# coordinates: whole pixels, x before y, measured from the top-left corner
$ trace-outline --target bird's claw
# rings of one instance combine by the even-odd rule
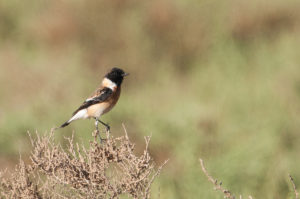
[[[100,137],[100,144],[104,144],[102,143],[106,142],[107,139],[103,138]]]
[[[107,123],[106,127],[106,131],[110,131],[110,127]]]

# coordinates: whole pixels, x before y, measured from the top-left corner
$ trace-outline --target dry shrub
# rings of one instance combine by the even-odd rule
[[[42,198],[38,189],[37,183],[33,183],[32,178],[34,178],[34,171],[33,167],[24,164],[24,163],[20,158],[20,163],[16,166],[15,170],[8,179],[4,178],[3,176],[5,172],[1,172],[0,175],[0,194],[1,198]]]
[[[41,136],[37,133],[35,140],[30,136],[33,148],[30,158],[32,161],[31,165],[25,165],[21,159],[19,164],[9,178],[0,177],[0,196],[7,198],[118,198],[123,194],[133,198],[150,198],[150,186],[161,171],[162,167],[166,162],[157,169],[155,169],[155,165],[149,154],[148,149],[150,138],[145,137],[146,147],[142,155],[138,156],[134,154],[134,144],[130,142],[125,129],[125,135],[120,137],[115,138],[106,133],[107,139],[102,143],[97,142],[97,134],[94,134],[94,140],[90,142],[89,148],[85,148],[83,144],[74,143],[73,137],[67,138],[68,144],[66,149],[54,142],[53,138],[54,130],[49,134]]]

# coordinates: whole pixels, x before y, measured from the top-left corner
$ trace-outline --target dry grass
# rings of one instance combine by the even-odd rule
[[[56,144],[53,139],[54,131],[42,136],[37,133],[35,138],[30,137],[33,148],[30,158],[32,163],[28,166],[21,160],[12,174],[8,178],[4,178],[2,172],[0,178],[0,196],[6,198],[118,198],[122,195],[126,195],[133,198],[150,198],[150,187],[154,180],[159,174],[163,166],[166,162],[157,169],[148,151],[149,137],[145,137],[146,146],[142,155],[138,156],[134,154],[134,144],[130,142],[129,138],[125,129],[125,135],[120,137],[115,138],[106,133],[107,137],[106,141],[101,144],[97,142],[97,135],[94,133],[94,140],[90,142],[89,148],[85,148],[84,146],[73,141],[73,137],[67,138],[68,142],[68,146],[65,150],[60,144]]]
[[[223,192],[224,196],[224,198],[233,199],[235,199],[236,198],[234,194],[232,194],[229,190],[222,187],[222,182],[218,183],[218,181],[211,176],[208,172],[204,165],[204,162],[201,158],[199,159],[203,173],[205,174],[208,180],[209,181],[214,185],[214,189],[219,191]],[[299,194],[296,188],[296,186],[293,178],[289,173],[289,179],[292,185],[293,191],[295,195],[295,199],[297,199],[299,198]],[[254,198],[250,195],[249,194],[248,199],[252,199]],[[241,194],[239,197],[239,199],[241,199],[243,198]]]
[[[295,194],[295,199],[299,199],[299,194],[296,188],[296,185],[295,185],[293,177],[289,174],[289,178],[293,188],[293,190]]]
[[[202,169],[202,170],[207,177],[209,181],[213,183],[215,187],[215,189],[223,192],[224,194],[224,198],[235,199],[235,198],[229,190],[225,189],[222,187],[222,183],[220,182],[219,184],[218,181],[216,179],[212,179],[214,178],[210,175],[209,174],[206,169],[204,165],[204,163],[202,159],[199,159]]]

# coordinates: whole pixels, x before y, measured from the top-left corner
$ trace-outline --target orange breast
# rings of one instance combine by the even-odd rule
[[[88,117],[99,117],[104,114],[111,110],[114,107],[118,100],[120,96],[120,91],[121,91],[120,87],[113,92],[112,96],[111,96],[104,102],[98,103],[100,104],[95,104],[87,108],[87,111]]]
[[[110,98],[109,98],[107,102],[108,102],[108,107],[104,110],[103,114],[107,113],[109,111],[114,107],[118,100],[120,96],[121,89],[119,86]]]
[[[109,104],[105,102],[97,104],[95,104],[87,108],[87,111],[88,117],[100,117],[103,113],[109,106]]]

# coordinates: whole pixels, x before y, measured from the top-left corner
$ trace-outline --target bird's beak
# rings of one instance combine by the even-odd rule
[[[123,76],[124,77],[129,75],[129,73],[124,73]]]

